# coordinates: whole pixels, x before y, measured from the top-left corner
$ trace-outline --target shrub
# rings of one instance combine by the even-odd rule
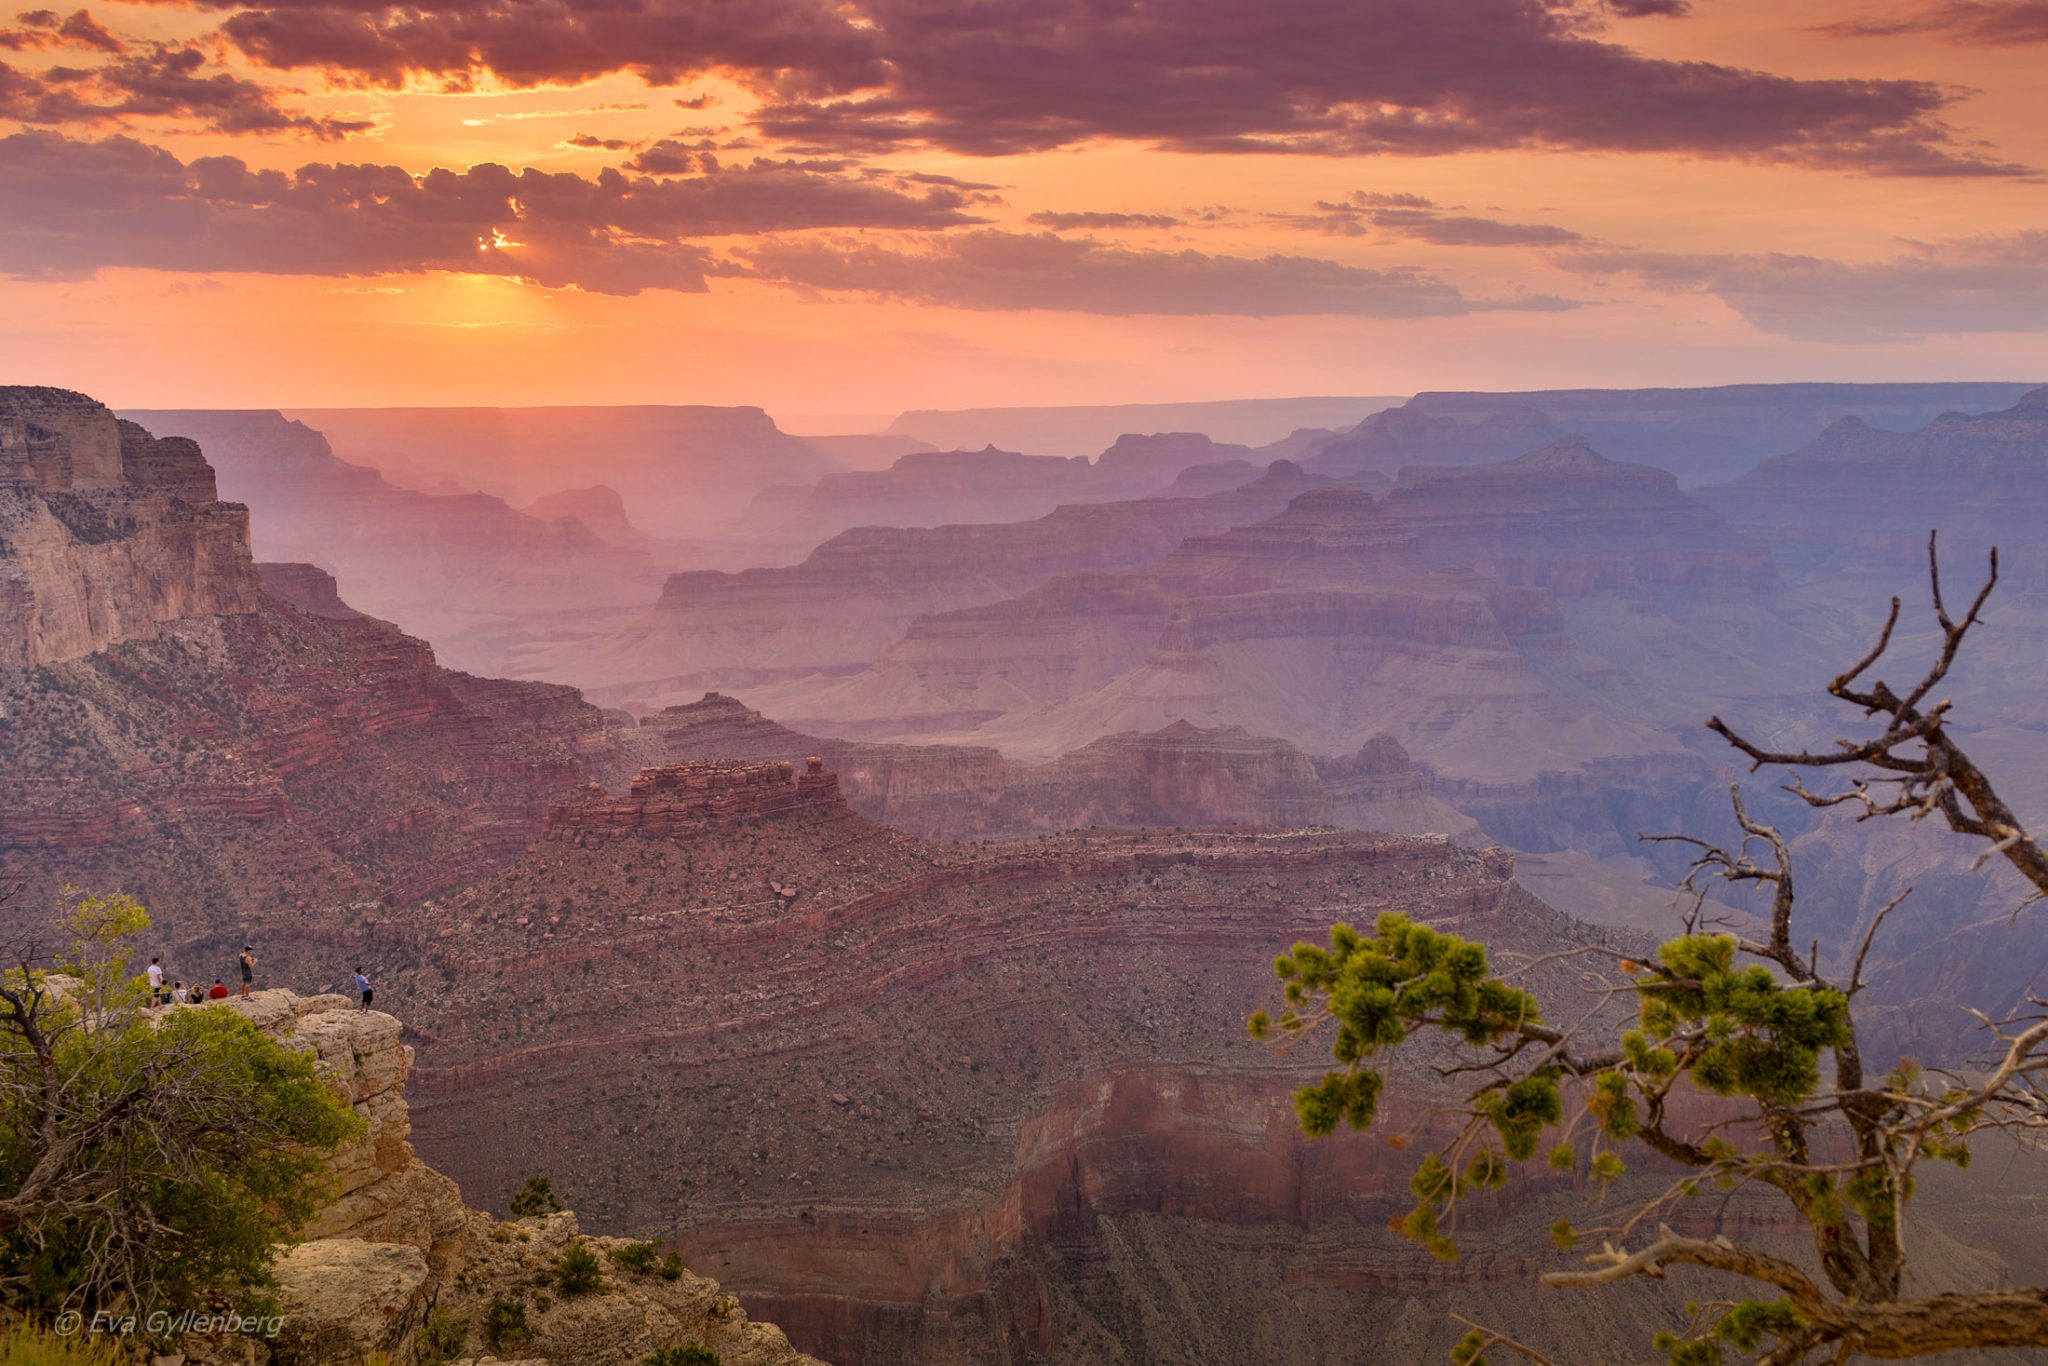
[[[692,1343],[679,1346],[661,1348],[646,1357],[642,1366],[722,1366],[722,1358],[719,1353],[701,1344]]]
[[[69,1000],[51,994],[39,970],[18,966],[0,972],[0,1051],[17,1071],[54,1079],[54,1085],[0,1087],[0,1192],[11,1204],[8,1232],[0,1240],[0,1280],[10,1285],[9,1305],[34,1311],[93,1310],[118,1301],[179,1304],[244,1301],[269,1283],[277,1245],[320,1208],[332,1184],[325,1156],[363,1132],[363,1122],[329,1090],[309,1054],[292,1051],[233,1011],[176,1011],[154,1026],[139,1010],[143,994],[126,978],[127,940],[149,921],[131,899],[84,897],[62,928],[72,939],[59,964],[81,984]]]
[[[532,1333],[527,1321],[525,1303],[501,1297],[494,1297],[487,1307],[484,1320],[484,1337],[493,1349],[515,1349],[526,1345],[532,1341]]]
[[[568,1248],[555,1265],[553,1279],[558,1290],[566,1297],[590,1293],[600,1288],[603,1283],[602,1266],[598,1259],[586,1245],[577,1242]]]
[[[437,1308],[430,1315],[420,1331],[416,1347],[416,1366],[444,1366],[462,1355],[468,1339],[468,1325],[445,1308]]]
[[[562,1206],[552,1190],[550,1179],[543,1175],[533,1175],[528,1177],[520,1190],[512,1196],[509,1205],[511,1215],[515,1218],[532,1217],[560,1211]]]
[[[654,1273],[660,1260],[661,1250],[658,1243],[651,1241],[641,1241],[610,1249],[608,1254],[611,1261],[623,1270],[631,1273],[644,1275]]]
[[[660,1274],[665,1280],[673,1282],[680,1280],[684,1272],[685,1268],[682,1258],[676,1252],[669,1252],[660,1265]]]

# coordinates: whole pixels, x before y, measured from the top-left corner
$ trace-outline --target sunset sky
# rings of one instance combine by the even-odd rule
[[[2048,378],[2048,0],[697,0],[166,0],[0,13],[0,381],[66,384],[123,406],[696,402],[760,404],[779,414],[882,414],[913,407],[1803,379]]]

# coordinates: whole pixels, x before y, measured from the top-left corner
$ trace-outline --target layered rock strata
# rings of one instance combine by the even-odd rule
[[[836,774],[850,807],[873,820],[926,838],[953,839],[1055,832],[1093,826],[1340,826],[1393,833],[1474,835],[1476,823],[1431,795],[1424,775],[1392,737],[1379,737],[1348,758],[1308,756],[1288,743],[1232,728],[1202,729],[1180,721],[1157,732],[1110,735],[1043,765],[1019,764],[984,746],[877,744],[821,739],[784,728],[734,699],[713,693],[695,703],[665,709],[646,718],[640,731],[667,757],[681,759],[724,757],[753,760],[816,755]]]
[[[978,845],[928,845],[822,800],[724,829],[708,823],[665,837],[548,840],[517,867],[468,892],[399,915],[366,913],[329,947],[386,965],[379,989],[417,1003],[423,1058],[416,1117],[424,1150],[472,1189],[496,1189],[530,1168],[552,1170],[588,1219],[666,1233],[820,1356],[855,1361],[1125,1360],[1142,1339],[1117,1326],[1108,1355],[1089,1355],[1102,1307],[1060,1259],[1104,1255],[1120,1221],[1150,1210],[1223,1274],[1257,1277],[1260,1289],[1359,1328],[1375,1302],[1338,1291],[1360,1273],[1303,1267],[1291,1289],[1269,1283],[1259,1259],[1313,1225],[1379,1244],[1407,1171],[1376,1145],[1312,1145],[1295,1136],[1287,1089],[1316,1068],[1312,1058],[1278,1059],[1243,1038],[1243,1016],[1273,996],[1269,954],[1300,936],[1395,906],[1532,956],[1578,928],[1510,886],[1505,855],[1464,853],[1444,840],[1328,833],[1097,833]],[[1403,1287],[1443,1282],[1425,1259],[1395,1246],[1371,1275]],[[1095,1306],[1079,1317],[1057,1308],[1078,1296]]]
[[[0,387],[0,670],[22,670],[75,659],[126,641],[152,638],[165,623],[197,617],[250,612],[259,597],[251,571],[246,509],[217,500],[211,470],[191,441],[159,440],[83,395],[47,388]]]
[[[647,708],[688,700],[708,689],[730,689],[787,679],[843,675],[873,661],[920,616],[1011,597],[1064,572],[1113,568],[1158,560],[1190,536],[1214,532],[1272,515],[1297,494],[1327,481],[1278,462],[1258,478],[1210,497],[1150,499],[1066,506],[1028,523],[910,528],[870,526],[842,532],[791,567],[677,573],[667,580],[655,607],[627,621],[515,649],[507,658],[508,668],[522,676],[575,684],[600,703]]]
[[[84,397],[52,390],[0,389],[0,515],[10,518],[0,549],[0,741],[0,870],[42,895],[66,884],[126,888],[149,901],[176,948],[239,940],[233,925],[247,906],[414,897],[476,877],[520,854],[541,834],[547,802],[624,768],[604,717],[566,688],[477,677],[441,668],[427,645],[343,603],[330,576],[308,565],[253,565],[246,548],[244,509],[213,499],[210,468],[188,440],[157,440]]]

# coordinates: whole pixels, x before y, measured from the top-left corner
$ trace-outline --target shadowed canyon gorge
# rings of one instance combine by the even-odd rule
[[[0,873],[46,904],[68,884],[133,892],[188,976],[258,944],[264,980],[315,997],[367,962],[410,1047],[410,1141],[479,1208],[546,1171],[589,1231],[663,1239],[813,1357],[855,1364],[1439,1360],[1471,1319],[1625,1361],[1715,1283],[1689,1268],[1601,1293],[1500,1289],[1578,1262],[1544,1232],[1600,1196],[1584,1173],[1540,1173],[1479,1196],[1461,1262],[1396,1236],[1418,1154],[1378,1133],[1304,1138],[1290,1096],[1329,1066],[1318,1046],[1278,1051],[1246,1037],[1247,1016],[1278,1001],[1274,954],[1389,911],[1483,942],[1543,999],[1613,1018],[1568,943],[1639,961],[1681,925],[1672,890],[1691,854],[1639,833],[1734,837],[1728,785],[1784,831],[1801,870],[1803,925],[1848,954],[1902,886],[1914,888],[1869,952],[1871,1049],[1958,1064],[1972,1045],[1964,1006],[2018,1011],[2039,991],[2048,939],[2018,877],[1948,831],[1805,806],[1702,727],[1717,713],[1786,747],[1832,741],[1828,680],[1869,645],[1891,596],[1924,600],[1928,530],[1970,592],[1994,543],[2005,574],[1950,688],[1961,729],[2023,818],[2048,824],[2048,726],[2035,687],[2048,620],[2048,389],[1998,383],[1451,394],[1218,410],[1214,430],[1101,431],[1136,410],[904,414],[893,433],[933,447],[858,466],[749,408],[114,411],[68,390],[0,387]],[[2044,1172],[2024,1158],[1992,1189],[1931,1176],[1917,1277],[1976,1286],[2034,1281]],[[1400,1060],[1380,1124],[1424,1147],[1453,1127],[1446,1051]],[[1674,1221],[1794,1248],[1790,1218],[1751,1189]],[[1753,930],[1769,899],[1717,886],[1715,922]],[[1650,1199],[1672,1172],[1648,1162],[1604,1197]],[[1942,641],[1909,606],[1897,647],[1918,659]]]

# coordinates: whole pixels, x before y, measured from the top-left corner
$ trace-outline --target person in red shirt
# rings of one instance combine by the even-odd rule
[[[207,993],[207,1000],[223,1000],[228,998],[230,992],[221,979],[217,979]]]

